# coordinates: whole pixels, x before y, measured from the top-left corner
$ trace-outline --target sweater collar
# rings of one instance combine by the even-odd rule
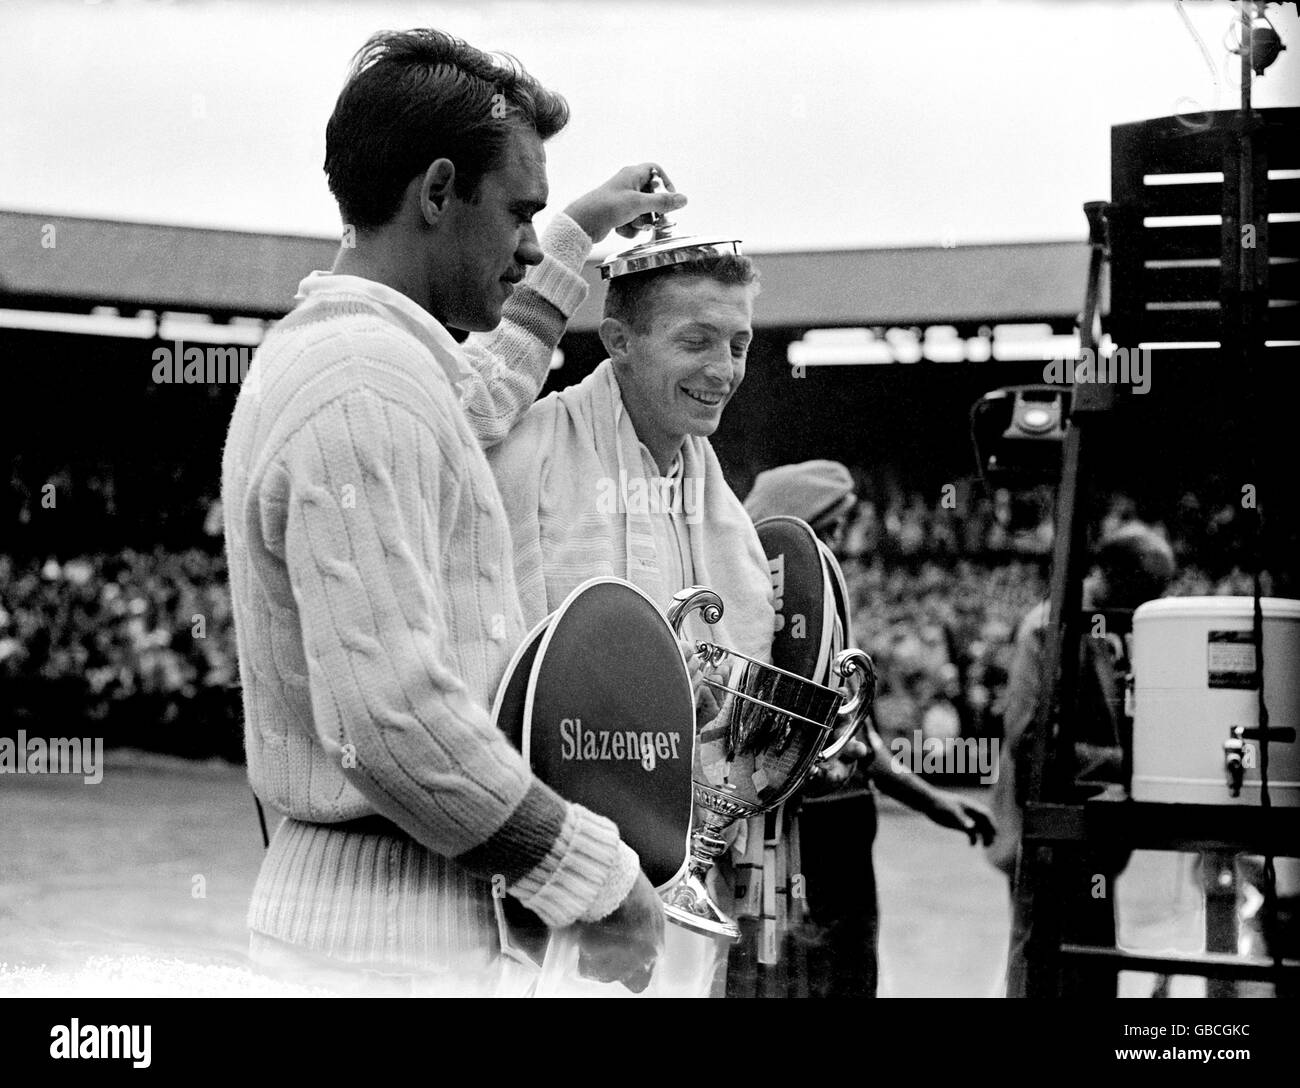
[[[363,277],[320,271],[314,271],[301,281],[295,301],[341,296],[362,297],[376,306],[392,321],[408,331],[429,349],[454,386],[459,386],[475,373],[465,359],[458,344],[444,325],[406,295],[384,284]]]

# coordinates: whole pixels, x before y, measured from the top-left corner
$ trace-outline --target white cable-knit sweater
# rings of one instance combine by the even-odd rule
[[[240,392],[224,452],[222,498],[243,695],[249,777],[258,796],[286,816],[262,864],[248,918],[252,930],[341,960],[433,970],[481,958],[494,947],[493,879],[553,926],[607,913],[629,890],[638,866],[611,821],[561,799],[533,776],[523,758],[492,725],[486,709],[523,628],[513,572],[508,524],[482,448],[498,441],[535,398],[566,320],[587,293],[580,269],[591,242],[569,217],[560,214],[542,242],[547,256],[509,300],[500,329],[457,346],[445,329],[410,299],[371,280],[317,273],[303,282],[297,308],[265,338]]]

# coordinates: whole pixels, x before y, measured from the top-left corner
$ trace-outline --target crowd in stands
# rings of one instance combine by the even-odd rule
[[[21,559],[0,554],[0,705],[12,723],[64,736],[99,722],[107,743],[149,747],[183,754],[241,756],[238,670],[224,559],[219,548],[220,512],[215,505],[206,512],[204,547]],[[1051,542],[1050,491],[998,492],[989,500],[974,486],[927,496],[864,482],[855,518],[843,539],[844,567],[852,599],[856,640],[876,661],[881,680],[876,720],[887,740],[895,736],[999,735],[998,706],[1018,622],[1046,593]],[[1168,532],[1185,563],[1173,593],[1250,593],[1252,580],[1238,568],[1208,570],[1186,563],[1190,555],[1217,554],[1208,539],[1218,534],[1220,551],[1231,560],[1232,509],[1202,508],[1188,496]],[[1102,530],[1137,514],[1129,499],[1113,500]]]
[[[912,740],[917,729],[926,737],[1000,735],[1001,728],[997,705],[1009,669],[1013,638],[1020,619],[1047,592],[1046,574],[1037,563],[1015,560],[991,567],[963,559],[947,565],[928,559],[916,569],[888,565],[878,557],[870,561],[846,559],[845,572],[853,603],[853,621],[857,643],[873,657],[879,677],[876,723],[887,743],[897,736]]]
[[[1014,638],[1020,621],[1032,606],[1049,595],[1049,560],[1053,542],[1052,489],[1045,486],[1014,492],[998,488],[990,498],[974,485],[955,486],[931,498],[870,478],[861,480],[862,499],[843,541],[842,558],[853,601],[855,637],[877,664],[879,683],[876,723],[887,743],[896,737],[1001,736],[1000,700],[1011,662]],[[1168,595],[1250,595],[1254,578],[1242,568],[1250,558],[1250,526],[1232,502],[1206,503],[1190,492],[1180,500],[1169,519],[1155,526],[1170,539],[1180,560],[1180,571]],[[1121,494],[1110,497],[1098,530],[1099,537],[1142,514],[1134,500]]]
[[[879,556],[887,559],[977,557],[996,559],[1011,556],[1047,556],[1050,552],[1052,540],[1052,489],[1044,486],[1015,492],[999,488],[989,499],[976,483],[943,484],[934,496],[867,479],[863,482],[855,515],[841,546],[846,557]]]
[[[0,554],[0,700],[10,724],[45,736],[71,735],[98,726],[107,742],[183,754],[240,757],[238,669],[224,557],[197,548],[181,553],[127,551],[113,555],[80,556],[20,564]]]

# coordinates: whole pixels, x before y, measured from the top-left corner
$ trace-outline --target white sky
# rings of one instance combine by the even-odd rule
[[[508,50],[572,103],[573,121],[548,147],[553,207],[563,204],[629,162],[657,158],[692,202],[677,221],[693,231],[735,230],[753,251],[1083,238],[1082,201],[1109,196],[1109,125],[1193,109],[1237,107],[1237,62],[1229,70],[1223,39],[1237,9],[1225,0],[1191,0],[1184,7],[1217,68],[1217,84],[1172,0],[936,0],[932,2],[713,3],[553,0],[441,3],[226,0],[127,3],[0,0],[0,208],[287,233],[336,234],[338,219],[321,170],[325,125],[353,52],[374,29],[434,24],[484,48]],[[1269,13],[1289,49],[1254,87],[1257,106],[1300,105],[1300,23],[1291,4]]]

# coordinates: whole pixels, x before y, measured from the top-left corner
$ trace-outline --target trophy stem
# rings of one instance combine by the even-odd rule
[[[692,830],[690,856],[685,873],[661,893],[668,919],[685,927],[736,940],[740,935],[739,927],[712,901],[705,882],[715,858],[726,850],[727,844],[721,833],[736,820],[734,816],[707,810],[704,821]]]

